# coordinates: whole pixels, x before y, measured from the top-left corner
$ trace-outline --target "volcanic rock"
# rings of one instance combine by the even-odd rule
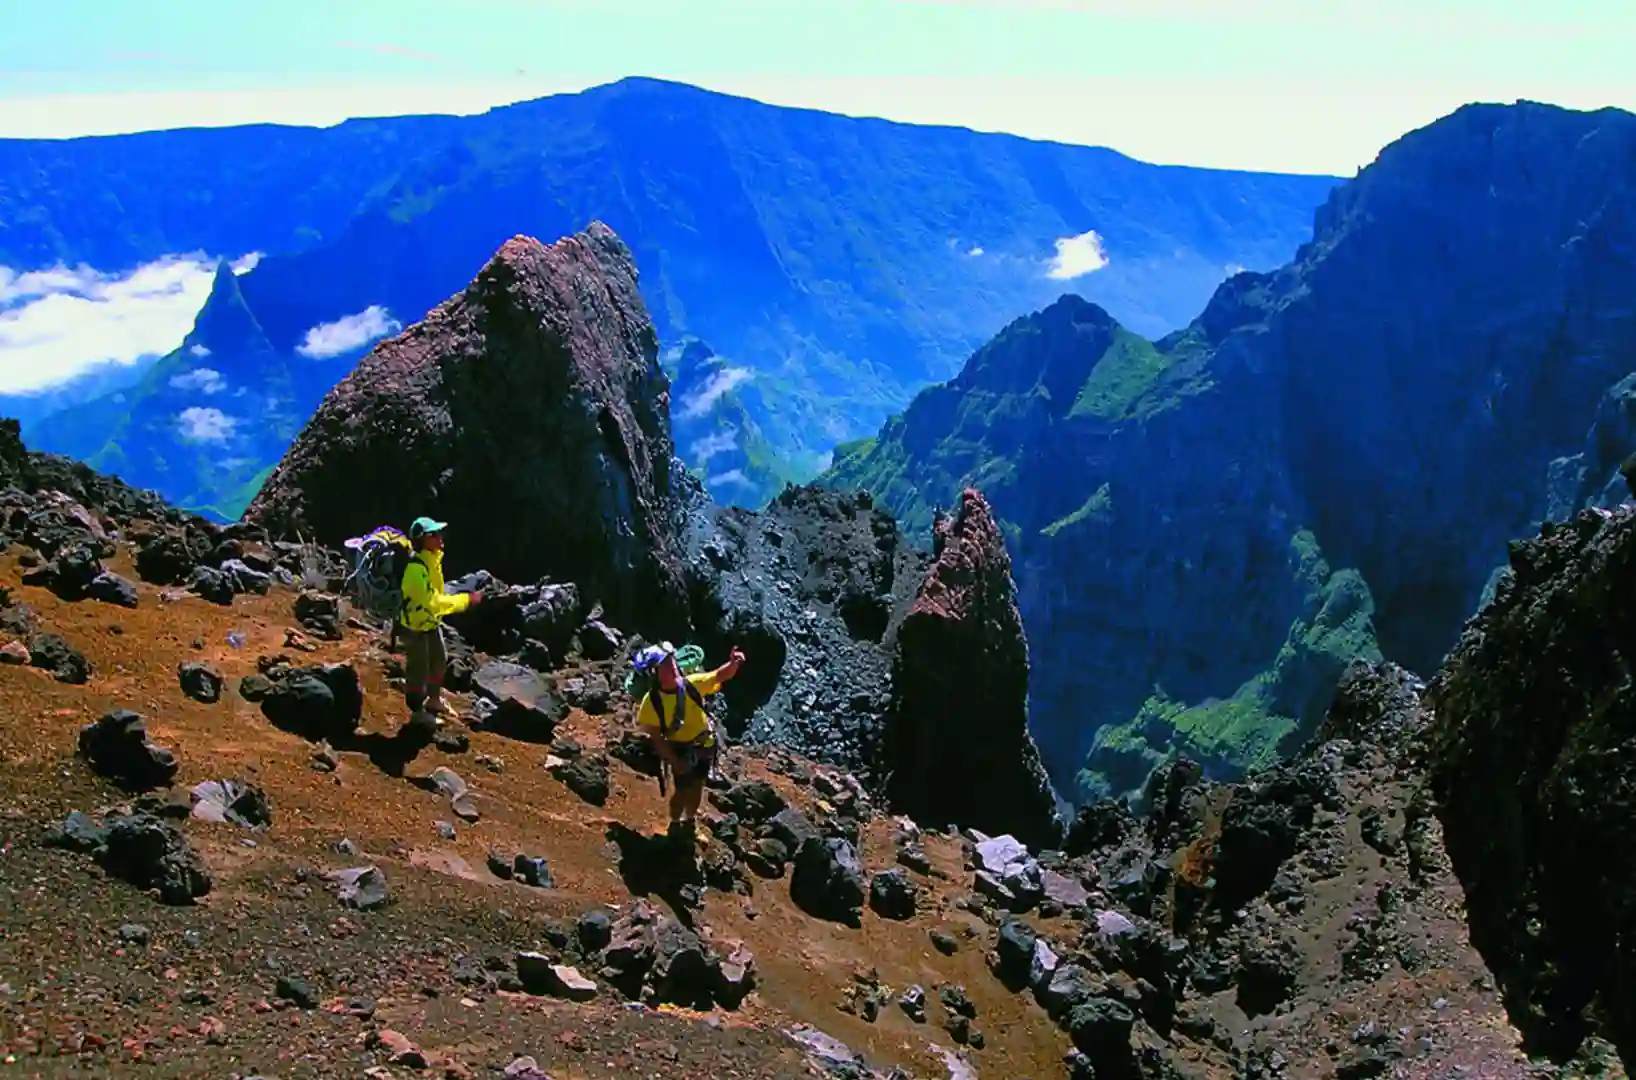
[[[1013,835],[1039,847],[1056,843],[1064,832],[1052,789],[1027,726],[1028,655],[1005,543],[987,502],[976,490],[966,489],[956,511],[935,523],[935,559],[898,634],[898,652],[894,668],[893,711],[877,772],[891,777],[886,791],[894,808],[922,822],[955,823]]]
[[[1636,969],[1630,928],[1636,924],[1636,762],[1629,749],[1636,732],[1636,690],[1626,668],[1636,652],[1636,610],[1630,605],[1630,583],[1636,579],[1636,508],[1626,505],[1607,516],[1592,509],[1510,548],[1509,568],[1491,604],[1474,617],[1426,694],[1433,720],[1432,779],[1448,854],[1465,890],[1472,940],[1488,961],[1506,997],[1511,1018],[1537,1050],[1562,1061],[1594,1031],[1592,1016],[1605,1016],[1603,1036],[1615,1044],[1626,1063],[1636,1063],[1636,998],[1629,991]]]
[[[285,538],[301,534],[334,544],[386,521],[427,513],[449,522],[451,556],[511,580],[572,580],[616,616],[630,615],[645,624],[684,625],[687,599],[675,543],[678,475],[668,425],[668,383],[657,362],[657,336],[640,294],[632,254],[610,228],[596,222],[585,231],[548,246],[524,235],[508,240],[468,286],[400,335],[379,344],[331,391],[248,509],[246,518]]]

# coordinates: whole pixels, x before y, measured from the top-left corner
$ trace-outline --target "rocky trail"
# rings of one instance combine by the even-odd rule
[[[53,462],[33,457],[7,501],[0,712],[0,1049],[19,1075],[387,1076],[718,1077],[1324,1077],[1528,1076],[1483,964],[1466,942],[1455,884],[1402,747],[1423,722],[1415,689],[1400,672],[1360,668],[1341,695],[1326,742],[1246,785],[1214,786],[1183,763],[1157,775],[1145,818],[1108,803],[1082,811],[1059,852],[1030,850],[1011,838],[923,830],[885,808],[850,775],[777,749],[733,747],[692,859],[662,841],[664,807],[615,686],[621,657],[587,660],[585,642],[620,635],[586,623],[560,665],[547,672],[457,648],[460,719],[430,739],[405,731],[384,637],[295,575],[324,576],[325,556],[144,507],[144,520],[69,477],[70,496],[39,489]],[[222,575],[235,591],[208,599]]]

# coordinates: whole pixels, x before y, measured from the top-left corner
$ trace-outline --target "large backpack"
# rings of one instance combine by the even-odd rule
[[[402,575],[413,555],[413,546],[408,536],[392,526],[382,526],[363,536],[346,540],[343,545],[354,552],[354,565],[345,582],[344,591],[364,610],[378,618],[389,620],[395,625],[402,609]]]
[[[676,715],[667,718],[657,679],[658,664],[667,649],[650,647],[639,651],[633,658],[624,683],[624,690],[638,710],[644,697],[653,694],[654,707],[659,719],[661,734],[667,735],[680,726],[686,702],[680,700]],[[706,711],[702,695],[684,676],[703,670],[704,650],[697,645],[685,645],[675,650],[678,667],[684,677],[681,684],[686,700],[702,711]]]

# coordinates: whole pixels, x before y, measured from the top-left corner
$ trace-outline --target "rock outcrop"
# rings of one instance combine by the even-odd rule
[[[1564,1059],[1599,1027],[1629,1065],[1636,1059],[1636,830],[1636,690],[1629,673],[1636,656],[1636,613],[1630,588],[1636,577],[1636,507],[1587,511],[1511,547],[1509,573],[1500,579],[1494,601],[1473,618],[1428,692],[1436,717],[1433,757],[1435,788],[1449,854],[1465,888],[1473,942],[1487,958],[1501,984],[1512,1019],[1539,1051]]]
[[[1027,726],[1028,648],[1017,606],[1009,556],[986,499],[968,488],[953,513],[936,522],[934,560],[899,631],[894,665],[892,714],[877,767],[892,806],[923,824],[958,823],[993,833],[1009,833],[1035,846],[1052,846],[1060,838],[1062,825],[1051,786]]]
[[[467,287],[403,333],[379,345],[331,391],[247,511],[245,517],[286,538],[299,534],[333,544],[385,522],[403,523],[422,513],[450,522],[451,559],[461,565],[484,567],[505,580],[530,581],[546,576],[576,583],[615,617],[646,627],[675,629],[685,624],[686,597],[676,544],[679,482],[668,426],[668,384],[657,362],[657,338],[639,292],[632,254],[610,228],[597,224],[549,246],[524,236],[508,241]]]
[[[699,641],[713,658],[737,643],[751,659],[726,691],[723,717],[734,738],[781,746],[870,778],[890,707],[896,630],[912,603],[927,566],[926,555],[904,540],[895,522],[867,496],[805,487],[786,489],[759,514],[731,507],[691,518],[689,555]]]

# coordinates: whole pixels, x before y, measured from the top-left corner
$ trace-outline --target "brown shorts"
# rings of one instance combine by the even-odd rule
[[[716,759],[717,751],[714,745],[703,746],[695,744],[679,744],[674,746],[677,757],[677,766],[674,772],[675,781],[678,787],[691,786],[704,783],[710,778]]]

